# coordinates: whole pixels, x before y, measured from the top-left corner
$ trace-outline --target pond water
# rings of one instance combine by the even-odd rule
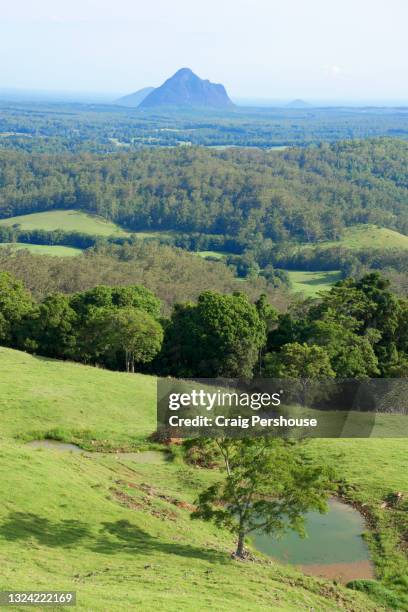
[[[316,512],[311,512],[306,515],[306,530],[309,538],[302,539],[294,532],[289,532],[279,539],[272,536],[260,533],[255,534],[252,539],[253,543],[258,550],[282,562],[295,565],[301,568],[304,573],[336,580],[344,583],[356,579],[374,579],[374,569],[370,560],[368,548],[361,535],[366,529],[364,518],[359,512],[350,506],[332,498],[329,502],[329,512],[323,515]]]
[[[27,443],[27,447],[28,446],[35,448],[45,448],[69,452],[76,452],[81,453],[86,452],[78,446],[74,444],[61,442],[54,440],[44,439],[42,440],[34,440]]]
[[[118,459],[123,459],[132,461],[141,464],[164,464],[168,459],[167,453],[159,451],[144,451],[136,453],[132,452],[102,453],[93,453],[85,451],[77,445],[49,439],[44,439],[42,440],[36,440],[28,442],[27,445],[34,448],[44,448],[56,450],[64,452],[68,452],[85,453],[89,456],[96,455],[101,455],[114,457]]]
[[[118,458],[125,459],[141,464],[165,464],[168,460],[168,453],[160,451],[141,451],[143,452],[135,453],[130,452],[128,453],[114,453]]]

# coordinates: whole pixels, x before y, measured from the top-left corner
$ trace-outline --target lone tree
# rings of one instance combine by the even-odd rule
[[[252,439],[218,439],[216,443],[222,456],[225,467],[225,478],[209,487],[199,495],[196,510],[192,513],[191,518],[210,521],[231,531],[237,537],[236,557],[245,558],[245,537],[255,531],[278,534],[290,530],[295,530],[300,536],[305,537],[304,516],[310,509],[323,513],[327,511],[327,497],[332,488],[333,473],[331,469],[306,460],[301,453],[302,444],[289,442],[282,439],[272,439],[263,437]]]

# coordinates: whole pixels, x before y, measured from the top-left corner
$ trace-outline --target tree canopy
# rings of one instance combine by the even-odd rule
[[[207,290],[200,295],[196,304],[176,305],[171,320],[171,324],[167,327],[163,355],[163,368],[178,376],[225,377],[251,377],[259,352],[266,339],[266,323],[259,315],[255,305],[251,304],[246,296],[240,293],[229,295],[221,295]]]
[[[391,139],[350,141],[307,148],[290,148],[279,153],[259,150],[229,149],[221,152],[200,148],[159,149],[107,155],[49,155],[0,150],[0,216],[4,217],[54,209],[80,208],[117,222],[130,229],[174,230],[187,233],[197,232],[219,236],[245,248],[255,248],[266,240],[278,243],[289,239],[305,242],[315,242],[323,239],[336,240],[346,226],[361,223],[372,223],[408,234],[407,184],[408,143]]]

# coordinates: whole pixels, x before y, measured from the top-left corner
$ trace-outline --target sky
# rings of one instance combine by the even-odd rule
[[[126,94],[146,86],[157,86],[181,67],[189,67],[201,77],[223,83],[233,98],[272,99],[408,101],[408,0],[76,0],[0,0],[0,88],[100,92]]]

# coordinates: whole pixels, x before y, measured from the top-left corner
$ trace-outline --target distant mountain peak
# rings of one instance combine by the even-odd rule
[[[192,75],[196,76],[192,70],[190,68],[186,67],[183,67],[176,71],[176,73],[172,76],[183,75]]]
[[[188,67],[183,67],[161,85],[144,98],[140,104],[139,108],[146,108],[166,106],[171,107],[196,108],[204,107],[211,108],[231,108],[233,104],[228,95],[223,85],[212,83],[208,80],[204,80],[199,77]]]

